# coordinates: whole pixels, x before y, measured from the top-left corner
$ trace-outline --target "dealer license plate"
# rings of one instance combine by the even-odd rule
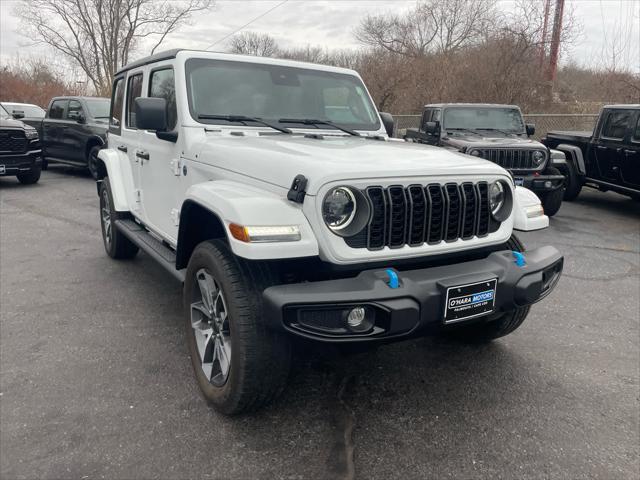
[[[447,288],[444,323],[452,323],[491,313],[494,310],[497,279]]]
[[[0,174],[2,174],[6,173],[5,165],[0,165]]]
[[[524,184],[524,178],[520,177],[514,177],[514,184],[517,186],[523,186]]]

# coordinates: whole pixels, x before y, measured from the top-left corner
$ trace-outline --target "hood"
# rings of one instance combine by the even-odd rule
[[[443,141],[448,145],[461,148],[466,147],[487,147],[506,148],[510,147],[517,148],[536,148],[545,149],[544,145],[537,141],[526,137],[480,136],[469,135],[460,137],[456,136],[451,136],[443,138]]]
[[[206,141],[200,146],[199,161],[212,164],[233,172],[289,189],[295,176],[301,174],[308,178],[307,193],[313,196],[323,184],[334,181],[346,182],[360,180],[400,177],[405,181],[409,177],[420,177],[442,175],[452,176],[509,175],[506,171],[492,162],[436,147],[404,142],[385,141],[354,137],[328,136],[321,138],[310,138],[299,135],[234,136],[222,133],[208,133]]]
[[[9,119],[4,119],[0,118],[0,128],[14,128],[19,129],[32,128],[30,127],[26,127],[24,123],[23,122],[19,120]]]

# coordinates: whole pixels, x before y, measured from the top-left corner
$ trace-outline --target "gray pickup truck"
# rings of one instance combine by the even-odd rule
[[[96,168],[97,154],[105,143],[109,119],[110,100],[106,98],[94,97],[54,97],[49,104],[45,118],[26,117],[22,118],[23,122],[34,127],[38,130],[42,145],[43,169],[46,169],[49,162],[53,162],[88,168],[93,177],[97,178],[98,173]]]

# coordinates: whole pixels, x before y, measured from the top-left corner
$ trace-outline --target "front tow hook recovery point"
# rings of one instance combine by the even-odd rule
[[[398,274],[392,269],[386,269],[386,273],[388,277],[387,282],[388,286],[392,289],[396,289],[400,286]]]
[[[515,264],[519,267],[523,267],[526,266],[526,260],[524,254],[520,252],[514,251],[512,251],[512,256],[513,254]]]

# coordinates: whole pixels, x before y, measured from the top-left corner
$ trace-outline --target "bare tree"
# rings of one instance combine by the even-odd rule
[[[234,53],[270,57],[277,55],[279,49],[277,43],[274,38],[267,34],[263,34],[252,32],[245,32],[234,35],[231,39],[229,52]]]
[[[189,20],[193,13],[207,9],[213,4],[213,0],[186,0],[182,1],[162,0],[24,0],[16,7],[16,13],[21,19],[27,33],[33,38],[52,47],[81,68],[98,95],[109,95],[114,72],[129,61],[129,57],[144,39],[154,39],[151,54],[159,47],[167,36]]]

